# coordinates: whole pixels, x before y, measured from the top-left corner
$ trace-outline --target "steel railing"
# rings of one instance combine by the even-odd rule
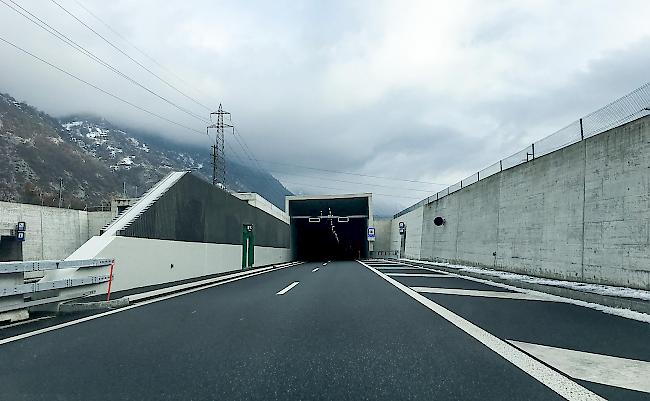
[[[609,130],[640,118],[650,115],[650,81],[630,93],[579,119],[552,134],[501,160],[447,188],[428,197],[394,215],[397,218],[422,206],[436,201],[450,194],[495,174],[533,160]]]

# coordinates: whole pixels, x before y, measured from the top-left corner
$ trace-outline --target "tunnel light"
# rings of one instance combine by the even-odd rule
[[[319,223],[321,221],[320,217],[311,217],[308,219],[310,223]]]
[[[349,217],[338,217],[337,221],[340,223],[345,223],[349,222]]]

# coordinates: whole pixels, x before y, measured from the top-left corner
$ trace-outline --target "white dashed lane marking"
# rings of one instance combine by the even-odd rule
[[[298,282],[297,281],[292,283],[280,291],[275,294],[278,295],[283,295],[285,294],[297,285],[300,283]]]

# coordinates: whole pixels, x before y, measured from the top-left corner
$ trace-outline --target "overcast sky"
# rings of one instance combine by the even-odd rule
[[[139,1],[55,0],[64,7],[185,94],[211,108],[222,102],[256,157],[294,192],[376,192],[375,205],[383,211],[397,211],[445,186],[325,173],[279,163],[450,185],[545,136],[650,80],[649,24],[650,4],[647,0],[575,1],[376,1]],[[81,112],[99,114],[118,124],[140,128],[184,142],[208,145],[206,138],[146,114],[94,90],[0,43],[0,90],[56,116]],[[204,131],[205,124],[137,87],[72,49],[0,3],[0,37],[23,47],[82,78],[176,122]],[[14,1],[143,85],[193,113],[207,117],[208,110],[169,87],[127,59],[50,0]],[[81,3],[164,66],[164,70],[137,52],[80,7]],[[340,181],[365,182],[380,185],[375,187]]]

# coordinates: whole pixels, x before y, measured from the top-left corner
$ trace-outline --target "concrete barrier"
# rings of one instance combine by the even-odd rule
[[[400,220],[407,223],[406,251],[403,257],[490,267],[537,276],[650,289],[650,117],[644,117],[491,176],[441,198],[424,204],[393,220],[391,227],[391,250],[400,250],[400,238],[397,225]],[[444,218],[445,224],[437,227],[433,222],[436,216]]]

